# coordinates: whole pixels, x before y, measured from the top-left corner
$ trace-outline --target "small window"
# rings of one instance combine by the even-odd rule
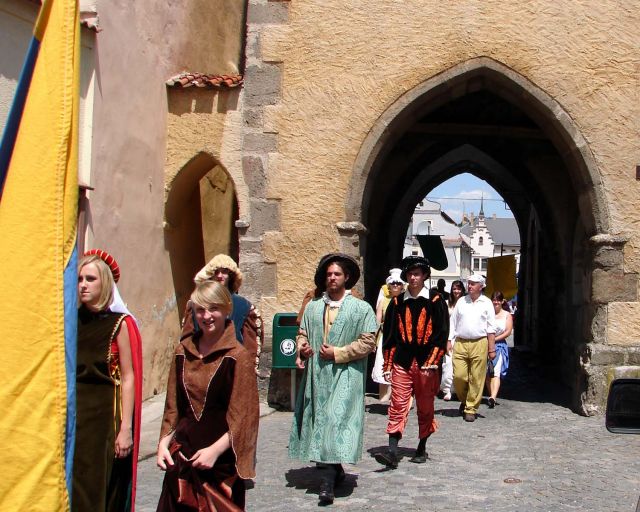
[[[480,270],[480,259],[478,258],[473,258],[473,270],[475,271]]]
[[[481,236],[480,238],[479,236],[478,245],[483,245],[483,237]]]
[[[420,235],[430,235],[431,233],[432,224],[431,221],[423,221],[421,222],[420,222],[417,228],[417,234]]]

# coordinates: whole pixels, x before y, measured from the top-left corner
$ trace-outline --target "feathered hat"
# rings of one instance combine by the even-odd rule
[[[196,275],[194,279],[196,284],[200,284],[206,281],[213,279],[216,270],[222,268],[229,270],[233,274],[233,278],[230,278],[229,283],[231,291],[235,293],[238,291],[242,283],[243,275],[235,261],[230,256],[223,254],[218,254],[211,259]]]
[[[404,280],[403,280],[401,276],[401,272],[402,272],[400,268],[392,268],[389,273],[389,275],[386,279],[386,284],[389,285],[393,283],[397,283],[406,284]]]

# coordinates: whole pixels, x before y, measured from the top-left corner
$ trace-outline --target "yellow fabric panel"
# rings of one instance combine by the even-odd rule
[[[7,466],[0,481],[0,510],[57,511],[69,509],[64,463],[64,443],[66,412],[63,282],[63,271],[75,244],[78,188],[77,181],[77,110],[79,90],[79,31],[78,10],[75,0],[45,0],[34,34],[40,36],[41,44],[0,204],[0,305],[0,344],[2,352],[0,372],[3,376],[0,399],[3,409],[0,419],[4,457]]]
[[[510,300],[517,292],[516,267],[516,261],[515,256],[511,255],[489,258],[487,264],[487,274],[486,287],[484,292],[489,298],[494,291],[501,291],[506,300]]]

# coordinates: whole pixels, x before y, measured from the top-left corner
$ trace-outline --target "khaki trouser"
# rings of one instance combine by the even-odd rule
[[[481,402],[487,367],[488,341],[486,337],[475,340],[469,340],[457,337],[453,352],[453,380],[456,393],[461,402],[465,404],[464,413],[475,414],[477,411]]]

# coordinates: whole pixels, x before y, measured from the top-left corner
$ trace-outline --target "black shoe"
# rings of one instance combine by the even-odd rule
[[[322,503],[329,504],[333,503],[335,498],[334,491],[334,484],[330,479],[326,478],[322,478],[320,484],[319,497],[319,501]]]
[[[345,481],[346,477],[345,471],[341,465],[339,465],[337,469],[336,475],[334,481],[335,486],[339,486],[340,485]]]
[[[492,409],[494,408],[496,404],[496,400],[494,398],[490,397],[489,399],[488,397],[488,406],[491,410]]]
[[[415,454],[412,458],[409,459],[410,462],[419,464],[426,463],[427,459],[428,459],[428,455],[426,451],[421,453],[420,454],[417,450]]]
[[[475,414],[469,413],[465,413],[464,416],[464,421],[469,422],[474,422],[476,418]]]
[[[388,451],[386,452],[378,453],[374,455],[375,460],[381,464],[392,469],[396,469],[398,466],[398,459],[396,454],[392,452]]]

